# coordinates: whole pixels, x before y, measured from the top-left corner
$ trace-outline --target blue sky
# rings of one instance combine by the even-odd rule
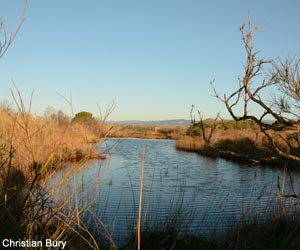
[[[260,51],[260,56],[267,58],[284,57],[288,55],[299,55],[300,1],[294,0],[285,1],[281,0],[218,0],[207,1],[185,0],[88,0],[84,1],[74,0],[29,0],[24,24],[15,41],[0,62],[0,100],[11,99],[10,90],[13,80],[22,93],[24,100],[28,102],[32,89],[34,92],[32,112],[41,116],[47,107],[51,106],[70,114],[70,108],[60,95],[68,97],[71,89],[74,113],[86,110],[98,116],[98,104],[103,109],[114,100],[116,107],[109,120],[157,120],[182,118],[189,119],[189,112],[192,104],[202,111],[205,117],[213,117],[220,111],[223,118],[229,117],[222,103],[215,99],[209,83],[213,78],[219,93],[228,93],[238,85],[237,76],[242,75],[245,56],[239,28],[246,20],[250,11],[253,24],[262,25],[255,37],[255,47]],[[0,15],[8,31],[15,28],[21,16],[24,2],[19,0],[1,0]]]

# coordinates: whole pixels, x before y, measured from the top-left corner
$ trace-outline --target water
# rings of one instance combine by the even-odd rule
[[[141,172],[142,151],[145,150],[145,179],[143,193],[143,210],[142,219],[143,227],[160,227],[168,225],[177,225],[181,232],[198,233],[209,237],[213,235],[220,238],[227,229],[231,228],[244,218],[257,216],[261,218],[267,217],[272,210],[279,206],[285,206],[289,201],[278,198],[277,178],[282,175],[282,170],[244,164],[242,165],[219,159],[206,158],[195,153],[179,151],[175,149],[175,141],[170,140],[110,139],[100,145],[98,149],[107,153],[107,160],[92,162],[79,177],[82,183],[81,190],[86,191],[82,199],[93,204],[91,208],[93,214],[86,217],[90,222],[102,222],[97,230],[105,235],[112,233],[115,241],[124,241],[129,232],[135,229],[137,219],[139,198],[139,191]],[[290,192],[290,186],[286,182],[285,191]]]

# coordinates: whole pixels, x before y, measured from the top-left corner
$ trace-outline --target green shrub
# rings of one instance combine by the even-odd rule
[[[90,112],[83,111],[78,113],[77,113],[74,118],[73,118],[71,122],[74,123],[72,122],[88,123],[95,123],[96,121],[96,120]]]
[[[202,131],[199,125],[198,124],[194,124],[190,126],[187,130],[186,134],[190,136],[200,136],[202,135]]]

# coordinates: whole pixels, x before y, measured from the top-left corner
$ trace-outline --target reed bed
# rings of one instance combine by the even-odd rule
[[[144,225],[141,235],[141,249],[187,249],[229,250],[240,249],[263,249],[267,250],[298,249],[300,233],[300,227],[299,206],[294,204],[294,200],[290,200],[290,204],[287,200],[281,205],[277,207],[268,207],[265,212],[257,211],[254,216],[246,213],[240,220],[233,223],[231,227],[224,232],[224,236],[217,238],[213,235],[209,237],[199,234],[182,231],[182,224],[179,217],[184,216],[189,218],[193,218],[193,213],[185,213],[191,208],[186,208],[180,211],[175,209],[170,209],[170,218],[160,222],[154,226]],[[133,234],[128,237],[127,243],[119,248],[121,249],[137,249],[138,244],[136,240],[138,234]],[[205,227],[204,223],[200,223],[199,227]],[[178,211],[173,215],[171,211]]]
[[[136,249],[139,245],[141,249],[277,249],[295,249],[299,242],[299,214],[297,210],[292,216],[286,211],[282,210],[274,212],[267,220],[250,219],[242,221],[231,230],[222,241],[189,234],[185,229],[188,225],[183,224],[182,216],[187,221],[192,221],[194,212],[193,206],[189,207],[183,206],[183,196],[176,196],[168,208],[170,216],[155,224],[151,224],[152,218],[146,219],[147,209],[151,204],[139,203],[140,210],[137,235],[133,234],[128,236],[128,242],[124,245],[117,245],[115,241],[114,230],[103,222],[94,209],[98,189],[102,182],[102,178],[109,166],[105,165],[104,170],[95,175],[92,184],[84,181],[85,168],[89,159],[103,157],[94,153],[93,143],[99,140],[99,136],[105,129],[70,122],[62,124],[56,119],[50,119],[34,116],[30,113],[31,104],[26,108],[20,93],[16,90],[14,97],[16,106],[16,110],[5,107],[0,108],[0,231],[1,239],[23,240],[30,239],[38,241],[44,241],[49,238],[54,242],[67,242],[66,249]],[[204,145],[203,141],[190,137],[185,137],[177,143],[197,151]],[[253,135],[246,137],[247,133],[235,133],[236,139],[246,138],[243,147],[263,147],[263,138],[249,143]],[[225,141],[232,139],[232,133],[228,131],[218,135]],[[219,140],[214,140],[213,144],[222,146]],[[37,248],[31,245],[24,248],[31,249]],[[139,196],[144,197],[142,189]],[[241,150],[241,144],[236,148]]]
[[[252,128],[232,129],[217,128],[214,132],[212,137],[210,143],[205,142],[201,135],[199,136],[192,136],[186,135],[179,137],[176,141],[176,148],[179,150],[195,152],[199,153],[203,155],[215,158],[219,157],[238,162],[246,162],[254,164],[259,164],[277,166],[283,166],[285,160],[277,154],[272,149],[269,141],[264,134]],[[283,145],[282,138],[294,133],[290,131],[284,131],[279,137],[276,133],[272,134],[274,140],[277,145]],[[290,162],[290,167],[298,166],[298,162]]]
[[[19,91],[15,89],[12,93],[16,108],[15,110],[3,105],[0,109],[0,231],[1,239],[8,239],[14,241],[22,241],[22,243],[15,243],[9,247],[23,246],[27,249],[34,249],[36,242],[50,240],[57,243],[67,241],[69,249],[75,246],[79,249],[99,249],[98,244],[81,219],[84,214],[92,204],[82,203],[82,194],[76,192],[76,184],[71,192],[65,193],[60,197],[63,203],[57,203],[54,196],[46,186],[58,169],[69,168],[69,177],[61,179],[60,185],[69,181],[74,176],[78,174],[86,162],[92,158],[103,158],[103,156],[94,152],[92,142],[96,142],[100,139],[96,129],[77,123],[69,123],[60,124],[56,118],[48,119],[31,115],[31,103],[26,107]],[[66,162],[75,162],[71,164]]]
[[[184,134],[185,134],[186,128],[187,127],[181,126],[154,126],[132,125],[121,125],[117,124],[119,125],[113,125],[112,128],[109,133],[109,137],[128,138],[133,138],[154,139],[176,139],[180,136]]]

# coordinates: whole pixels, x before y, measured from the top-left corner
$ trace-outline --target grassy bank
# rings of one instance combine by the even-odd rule
[[[114,231],[108,229],[98,217],[93,217],[93,223],[86,225],[85,218],[92,216],[93,196],[87,201],[85,197],[100,190],[97,185],[101,185],[101,176],[95,176],[95,185],[88,188],[80,181],[81,171],[85,161],[93,157],[92,148],[84,146],[97,140],[98,128],[85,126],[84,124],[68,122],[61,124],[55,117],[49,119],[33,116],[24,108],[19,110],[1,109],[1,165],[0,216],[1,223],[0,228],[1,239],[6,238],[17,240],[22,239],[28,239],[43,240],[47,239],[67,241],[67,249],[137,249],[137,234],[130,234],[125,245],[116,245],[114,241]],[[157,223],[155,228],[142,228],[141,239],[141,249],[266,249],[297,249],[300,234],[298,229],[300,224],[298,216],[292,217],[283,210],[280,214],[276,213],[266,221],[254,220],[242,222],[227,233],[223,240],[210,239],[195,235],[182,233],[178,224]],[[47,181],[51,180],[62,164],[67,168],[57,183],[50,188],[46,186]],[[194,144],[189,144],[195,148],[201,146],[201,141],[190,138]],[[239,145],[237,150],[246,150],[252,144],[247,141],[243,144],[244,149]],[[80,161],[66,167],[65,162],[73,161]],[[70,189],[60,189],[64,185],[69,186],[70,180],[72,184]],[[182,212],[186,214],[192,218],[193,214]],[[103,238],[108,245],[103,246]],[[31,246],[26,249],[36,249]]]
[[[99,128],[86,126],[86,124],[71,121],[61,113],[51,117],[40,117],[32,115],[30,111],[31,103],[26,107],[20,94],[17,89],[13,94],[16,108],[12,109],[7,105],[1,105],[0,110],[0,227],[1,243],[3,239],[17,240],[24,239],[41,240],[50,239],[54,241],[61,241],[68,240],[70,244],[78,249],[99,249],[90,232],[81,219],[84,213],[92,204],[79,206],[81,198],[75,190],[64,193],[54,190],[65,183],[69,182],[71,177],[79,173],[84,163],[90,159],[103,158],[103,155],[96,153],[93,149],[93,144],[99,140]],[[68,176],[64,176],[58,186],[49,190],[46,185],[59,169],[68,167]],[[55,203],[55,194],[61,198],[65,203]],[[35,249],[31,245],[25,249]]]
[[[109,137],[128,138],[154,139],[177,139],[184,134],[185,134],[186,128],[187,127],[181,126],[154,126],[132,125],[121,125],[117,124],[119,125],[111,125],[111,130],[110,130],[108,135]]]
[[[203,155],[216,158],[217,157],[239,162],[246,162],[254,164],[259,164],[277,166],[282,166],[287,162],[283,158],[274,151],[267,137],[255,127],[225,127],[221,125],[215,128],[209,143],[204,140],[202,135],[202,131],[198,131],[198,135],[185,135],[178,138],[176,144],[176,149],[199,153]],[[282,141],[286,138],[298,135],[296,131],[282,131],[279,135],[274,132],[271,136],[277,145],[284,145]],[[289,165],[295,167],[299,166],[299,163],[295,161],[289,161]]]
[[[68,241],[66,249],[137,249],[137,234],[128,235],[128,242],[123,245],[116,245],[114,241],[115,237],[113,229],[109,230],[102,220],[92,213],[94,197],[92,195],[97,193],[101,184],[101,176],[94,176],[96,182],[90,186],[82,182],[85,163],[90,159],[103,157],[94,153],[93,146],[99,139],[99,134],[106,134],[106,129],[114,136],[152,138],[179,138],[177,145],[181,142],[190,150],[207,150],[207,154],[211,154],[212,150],[197,137],[180,137],[185,132],[185,128],[157,127],[116,127],[112,129],[102,124],[98,126],[79,122],[73,122],[66,117],[62,119],[62,114],[49,117],[40,117],[32,115],[29,108],[24,106],[21,96],[15,98],[17,107],[15,110],[2,106],[0,110],[0,219],[1,223],[0,230],[1,239],[5,238],[15,240],[23,239],[63,241]],[[230,231],[223,240],[209,239],[195,235],[183,234],[178,224],[174,225],[159,222],[155,227],[142,228],[141,237],[141,249],[280,249],[277,245],[286,249],[293,249],[299,242],[299,218],[290,216],[283,211],[280,215],[275,214],[266,221],[260,221],[242,222]],[[257,156],[261,152],[261,158],[272,156],[272,152],[268,151],[263,138],[253,130],[234,130],[226,129],[215,134],[212,141],[214,148],[220,149],[233,151],[237,154],[241,154],[247,150]],[[57,173],[60,177],[56,183],[46,185],[53,180]],[[92,223],[86,225],[88,216],[93,218]],[[193,220],[193,214],[182,212],[190,216],[189,221]],[[234,133],[235,142],[229,143]],[[251,142],[253,136],[257,136],[257,141]],[[174,222],[181,214],[175,214]],[[103,238],[109,246],[103,246]],[[35,249],[29,246],[25,249]],[[217,140],[218,133],[221,140]]]

